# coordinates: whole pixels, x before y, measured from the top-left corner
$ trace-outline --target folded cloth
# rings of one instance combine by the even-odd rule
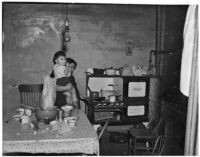
[[[53,109],[56,97],[56,80],[51,78],[52,77],[46,76],[44,78],[44,84],[42,94],[42,109],[45,110],[49,110]]]

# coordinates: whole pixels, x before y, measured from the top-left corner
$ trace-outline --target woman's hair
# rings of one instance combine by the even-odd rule
[[[77,63],[74,59],[70,58],[66,58],[66,62],[70,64],[72,63],[76,64],[75,65],[74,69],[75,67],[76,69]]]
[[[54,55],[53,59],[53,63],[56,64],[56,61],[55,61],[58,57],[62,56],[66,57],[66,55],[64,51],[57,51]]]

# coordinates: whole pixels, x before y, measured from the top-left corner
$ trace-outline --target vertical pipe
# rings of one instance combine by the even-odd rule
[[[165,26],[165,7],[160,5],[156,6],[156,49],[158,53],[156,54],[155,55],[155,59],[156,73],[157,75],[161,75],[162,71],[162,69],[160,67],[162,63],[161,56],[160,54],[159,56],[159,51],[163,50],[164,48],[164,42]]]

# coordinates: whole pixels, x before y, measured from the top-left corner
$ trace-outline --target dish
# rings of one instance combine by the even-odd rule
[[[73,106],[62,106],[61,109],[65,111],[71,111],[73,108]]]
[[[38,121],[44,121],[45,118],[48,118],[50,122],[51,121],[52,121],[56,119],[57,112],[57,108],[55,108],[51,110],[45,110],[37,109],[36,112],[36,117]]]

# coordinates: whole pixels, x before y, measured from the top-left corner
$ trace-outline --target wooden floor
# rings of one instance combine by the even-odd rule
[[[108,133],[105,133],[103,137],[102,138],[100,145],[100,155],[109,155],[113,156],[111,155],[121,156],[126,155],[124,156],[128,155],[128,143],[114,143],[110,141],[110,135],[112,134]]]
[[[116,156],[125,156],[129,155],[128,152],[128,142],[124,143],[117,143],[111,142],[110,137],[111,133],[107,132],[106,131],[102,138],[100,145],[100,155],[105,156],[103,155]],[[164,155],[182,155],[180,156],[184,155],[184,142],[180,137],[184,136],[180,129],[174,129],[179,133],[177,133],[175,138],[174,136],[172,141],[171,138],[165,140],[166,144],[167,143],[164,149],[163,154]],[[135,155],[141,155],[145,156],[146,154],[147,153],[139,152],[140,153]],[[180,128],[182,126],[176,125],[176,128]],[[167,134],[171,134],[170,132]],[[170,137],[170,135],[167,136]]]

